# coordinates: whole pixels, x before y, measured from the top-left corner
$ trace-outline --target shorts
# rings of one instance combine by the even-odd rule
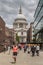
[[[17,52],[13,52],[13,56],[17,56]]]

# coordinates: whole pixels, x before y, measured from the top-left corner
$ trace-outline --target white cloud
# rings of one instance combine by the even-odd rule
[[[9,6],[4,4],[4,7],[6,11],[10,12],[13,8],[9,7]]]
[[[13,2],[13,0],[5,0],[8,2]]]
[[[6,24],[6,27],[13,28],[13,25]]]
[[[23,10],[23,14],[25,15],[27,20],[29,23],[33,21],[34,20],[34,16],[33,18],[35,10],[37,6],[39,0],[24,0],[26,1],[22,0],[0,0],[0,16],[2,16],[4,20],[5,21],[7,26],[10,27],[12,27],[15,17],[16,19],[16,15],[17,15],[19,10],[18,10],[20,5],[21,5]]]

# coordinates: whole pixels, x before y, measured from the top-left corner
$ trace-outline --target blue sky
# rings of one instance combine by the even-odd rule
[[[26,17],[27,21],[30,25],[30,22],[33,22],[34,20],[34,15],[37,5],[39,1],[40,0],[0,0],[0,16],[2,16],[2,18],[3,18],[5,22],[7,27],[12,28],[13,27],[13,23],[19,11],[19,10],[20,4],[22,8],[22,12]]]

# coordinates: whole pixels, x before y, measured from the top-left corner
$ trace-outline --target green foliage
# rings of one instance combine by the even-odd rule
[[[34,37],[33,42],[36,42],[36,39]]]
[[[16,40],[19,44],[19,37],[17,33],[16,36]]]

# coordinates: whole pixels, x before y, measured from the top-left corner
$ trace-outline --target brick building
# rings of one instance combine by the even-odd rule
[[[33,38],[34,32],[33,33],[34,27],[34,22],[31,22],[30,25],[30,27],[27,32],[27,40],[28,44],[29,42],[33,42]]]
[[[0,52],[4,50],[4,46],[5,38],[5,23],[1,16],[0,17]]]
[[[9,29],[7,26],[5,29],[5,36],[6,34],[5,43],[8,45],[12,45],[14,40],[13,37],[13,29]]]
[[[0,44],[4,42],[5,40],[5,23],[3,19],[2,18],[1,16],[0,18]]]
[[[31,42],[30,41],[30,27],[27,31],[27,43]]]
[[[30,25],[30,42],[33,42],[34,36],[33,38],[34,32],[34,22],[31,22]]]

